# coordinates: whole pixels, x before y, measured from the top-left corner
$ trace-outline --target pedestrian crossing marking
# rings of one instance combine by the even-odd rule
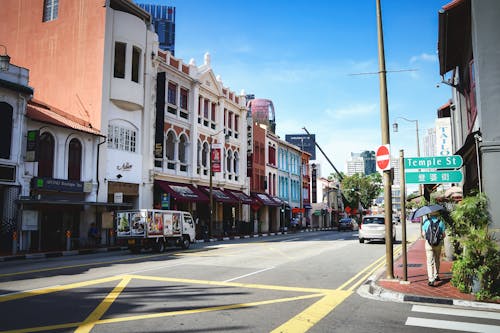
[[[490,325],[473,323],[456,321],[443,320],[411,317],[408,317],[405,325],[412,326],[441,329],[461,331],[483,333],[499,333],[500,327],[495,325]]]
[[[417,305],[412,306],[412,311],[416,312],[420,312],[438,314],[457,316],[470,317],[487,319],[500,320],[500,313],[496,312],[481,311],[475,310],[466,310],[464,309],[446,308],[429,306]]]

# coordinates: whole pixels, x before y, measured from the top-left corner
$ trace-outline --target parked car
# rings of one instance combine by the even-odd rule
[[[358,230],[358,226],[357,221],[353,218],[343,218],[339,220],[338,231],[349,230],[353,231],[354,230]]]
[[[362,222],[360,226],[358,235],[360,243],[364,243],[365,240],[379,240],[385,242],[385,235],[386,231],[385,222],[385,216],[381,215],[372,215],[370,216],[363,216]],[[393,224],[392,233],[392,240],[395,241],[396,239],[396,230]]]

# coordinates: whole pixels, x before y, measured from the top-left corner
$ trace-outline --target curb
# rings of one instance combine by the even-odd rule
[[[128,250],[128,247],[124,246],[112,246],[114,247],[109,247],[63,251],[59,251],[40,253],[32,253],[4,256],[0,256],[0,262],[14,261],[28,259],[38,259],[51,258],[65,256],[81,255],[95,253]],[[285,231],[283,232],[277,232],[258,234],[226,237],[212,238],[205,240],[195,240],[195,243],[206,243],[224,241],[253,238],[292,234],[291,232]],[[296,231],[301,233],[305,232],[322,231],[335,231],[335,228],[314,228],[310,229],[304,229]]]
[[[456,299],[422,296],[413,295],[401,293],[385,289],[376,283],[378,279],[379,274],[370,277],[362,286],[360,286],[357,291],[358,295],[363,297],[381,301],[389,301],[401,303],[423,303],[431,305],[445,305],[475,308],[485,310],[491,310],[500,312],[500,304],[481,302],[469,301]]]
[[[66,256],[82,255],[87,254],[105,252],[119,251],[128,249],[128,247],[117,246],[113,247],[109,247],[90,249],[85,249],[65,251],[60,251],[41,253],[32,253],[0,257],[0,262],[13,261],[21,260],[26,259],[35,259],[52,258]]]

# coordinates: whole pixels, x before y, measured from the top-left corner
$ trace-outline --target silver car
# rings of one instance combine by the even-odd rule
[[[363,244],[365,240],[379,240],[385,242],[385,234],[386,230],[385,223],[385,216],[381,215],[372,215],[370,216],[364,216],[360,225],[358,235],[359,233],[359,242]],[[393,243],[396,239],[396,230],[393,224],[392,233],[392,237]]]

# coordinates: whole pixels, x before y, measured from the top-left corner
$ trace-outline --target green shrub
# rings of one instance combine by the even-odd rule
[[[478,195],[464,198],[455,208],[451,213],[452,220],[449,226],[453,239],[458,242],[463,250],[454,263],[452,269],[452,278],[451,283],[462,292],[471,293],[475,278],[479,285],[479,290],[475,294],[478,299],[492,299],[500,296],[500,253],[497,245],[492,235],[488,233],[488,226],[490,219],[487,208],[488,204],[487,197],[483,194],[476,194]]]

